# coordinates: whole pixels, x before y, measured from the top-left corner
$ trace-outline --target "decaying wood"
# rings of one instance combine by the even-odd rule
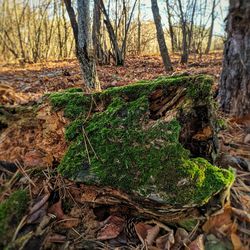
[[[128,212],[135,216],[142,215],[146,218],[154,218],[163,222],[175,222],[186,219],[191,218],[202,218],[202,215],[198,208],[192,207],[181,207],[179,208],[168,205],[164,205],[160,203],[147,199],[142,199],[141,197],[123,192],[119,190],[108,187],[102,187],[86,185],[83,184],[77,185],[73,182],[67,181],[67,189],[70,193],[74,199],[76,201],[82,204],[89,203],[97,205],[106,205],[113,206],[113,212],[116,206],[119,211],[125,210],[127,214]]]

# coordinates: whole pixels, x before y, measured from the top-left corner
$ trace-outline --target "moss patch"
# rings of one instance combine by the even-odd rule
[[[28,199],[27,192],[24,190],[20,190],[13,192],[10,197],[0,204],[0,245],[4,246],[5,245],[10,241],[12,236],[15,229],[25,212],[28,206]]]
[[[164,202],[177,206],[191,204],[203,205],[213,195],[232,183],[234,176],[231,172],[217,168],[201,158],[192,159],[189,152],[179,141],[180,133],[182,128],[178,119],[178,114],[170,120],[165,120],[164,115],[156,120],[151,120],[150,97],[153,91],[160,89],[165,97],[180,87],[184,89],[185,96],[180,98],[182,104],[179,113],[185,116],[185,107],[188,106],[188,113],[196,112],[200,106],[210,108],[210,97],[212,78],[204,76],[189,76],[168,78],[162,77],[156,80],[139,82],[128,86],[111,88],[101,93],[92,96],[77,92],[65,92],[52,94],[50,98],[52,105],[56,108],[63,108],[66,116],[72,120],[66,131],[66,137],[71,143],[59,166],[59,171],[67,177],[74,178],[81,176],[81,180],[88,183],[113,186],[129,193],[136,192],[143,196],[156,196]],[[202,122],[198,125],[203,126]]]

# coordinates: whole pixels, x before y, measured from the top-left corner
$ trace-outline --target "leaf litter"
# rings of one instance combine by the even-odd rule
[[[41,246],[45,249],[56,247],[60,249],[72,249],[76,248],[89,249],[131,249],[190,249],[194,250],[213,249],[220,245],[224,249],[250,249],[250,230],[249,221],[250,215],[249,172],[240,161],[236,161],[237,178],[231,192],[231,203],[226,205],[221,212],[200,221],[189,232],[177,225],[163,225],[160,221],[136,220],[129,224],[130,219],[118,210],[101,206],[102,215],[96,213],[98,204],[84,204],[74,197],[79,196],[83,192],[87,193],[88,187],[83,185],[74,189],[74,196],[70,187],[74,184],[58,175],[54,167],[60,160],[67,146],[64,136],[64,128],[67,122],[61,113],[52,111],[48,106],[43,106],[38,113],[39,124],[32,124],[32,117],[24,117],[31,121],[31,127],[23,127],[24,132],[20,134],[14,127],[5,130],[0,136],[0,162],[1,202],[14,191],[21,188],[28,191],[30,199],[29,208],[23,218],[18,224],[10,245],[16,247],[17,241],[22,242],[22,249],[27,249],[32,245]],[[15,69],[10,65],[4,66],[1,70],[0,82],[1,104],[6,106],[24,105],[31,102],[37,101],[46,93],[72,87],[80,87],[82,82],[76,60],[61,62],[53,62],[44,64],[28,65],[25,69],[19,68]],[[129,58],[126,66],[117,68],[109,65],[97,68],[104,88],[115,86],[125,85],[138,79],[152,79],[156,75],[164,74],[163,67],[158,57],[149,57],[143,58]],[[221,151],[234,157],[250,160],[250,146],[247,140],[249,119],[239,120],[223,117],[227,122],[227,128],[220,132],[220,141]],[[189,67],[179,65],[175,62],[176,70],[174,74],[187,73],[210,73],[218,79],[220,70],[220,58],[216,56],[202,61],[197,65],[191,62]],[[16,167],[11,166],[12,171],[5,171],[7,162],[16,162]],[[90,189],[89,194],[94,198],[94,194]],[[218,87],[214,85],[215,92]],[[128,233],[128,223],[130,228]]]

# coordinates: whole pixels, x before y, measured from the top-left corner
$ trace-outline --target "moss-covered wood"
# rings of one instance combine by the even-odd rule
[[[12,194],[5,200],[0,204],[0,247],[2,250],[2,247],[7,245],[11,240],[16,230],[16,228],[24,215],[28,206],[28,199],[27,192],[24,190],[17,190]]]
[[[212,161],[217,149],[213,113],[213,105],[211,99],[211,90],[212,78],[205,76],[181,76],[183,77],[162,78],[152,81],[139,82],[128,86],[111,88],[101,93],[90,95],[86,95],[78,89],[68,90],[64,92],[51,94],[49,98],[55,109],[63,109],[65,116],[69,118],[71,122],[66,131],[66,137],[70,145],[58,168],[61,173],[67,177],[80,180],[88,184],[93,184],[101,186],[110,186],[137,197],[146,198],[162,204],[170,204],[175,207],[186,206],[202,206],[213,196],[232,184],[234,176],[230,171],[219,169],[211,164],[206,160]]]

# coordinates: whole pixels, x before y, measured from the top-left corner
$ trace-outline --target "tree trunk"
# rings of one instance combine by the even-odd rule
[[[109,15],[107,11],[103,2],[103,0],[100,0],[100,6],[103,13],[105,17],[104,23],[105,23],[107,30],[108,31],[110,40],[113,47],[114,55],[116,63],[117,66],[121,66],[124,65],[124,61],[121,49],[119,47],[116,34],[115,33],[114,29],[110,20]]]
[[[181,63],[184,64],[188,62],[188,55],[189,57],[188,51],[187,34],[186,18],[185,20],[184,16],[181,0],[178,0],[180,12],[181,14],[181,21],[182,37],[182,48]]]
[[[100,84],[97,75],[94,55],[90,53],[91,44],[90,37],[90,25],[89,4],[90,0],[86,1],[79,0],[77,1],[78,13],[78,58],[80,65],[81,71],[82,71],[85,83],[88,88],[93,89],[100,90]]]
[[[73,33],[75,42],[76,56],[78,53],[78,24],[77,24],[75,12],[72,6],[71,0],[64,0],[64,1],[68,15],[69,15],[70,22],[73,30]]]
[[[139,0],[138,3],[138,8],[137,23],[138,27],[137,25],[137,54],[140,55],[141,53],[141,0]]]
[[[170,11],[170,7],[169,0],[166,0],[167,13],[168,17],[169,31],[170,35],[171,43],[172,52],[175,52],[176,50],[177,43],[175,34],[174,33],[172,22],[172,20]]]
[[[205,52],[205,54],[208,54],[210,50],[212,41],[213,32],[214,24],[215,16],[215,12],[216,0],[213,0],[212,10],[211,15],[211,25],[210,27],[208,41],[207,46]]]
[[[227,29],[228,37],[225,44],[224,53],[223,67],[220,84],[220,103],[223,111],[230,113],[237,116],[243,116],[250,113],[250,1],[248,0],[243,1],[237,0],[230,0],[230,6],[227,24]]]
[[[165,41],[164,34],[161,22],[161,18],[159,12],[158,3],[157,5],[157,0],[151,0],[152,8],[153,15],[157,33],[157,38],[161,54],[162,59],[164,64],[165,69],[167,72],[173,70],[172,64],[169,56],[167,47]]]
[[[101,31],[100,33],[101,25],[101,11],[100,7],[99,0],[95,0],[94,2],[93,15],[93,24],[92,39],[94,51],[95,56],[98,61],[99,64],[106,64],[107,62],[103,49],[101,43]]]
[[[195,0],[193,4],[192,14],[191,16],[190,25],[190,29],[188,31],[188,56],[190,53],[192,40],[193,36],[194,20],[196,10],[197,0]]]

